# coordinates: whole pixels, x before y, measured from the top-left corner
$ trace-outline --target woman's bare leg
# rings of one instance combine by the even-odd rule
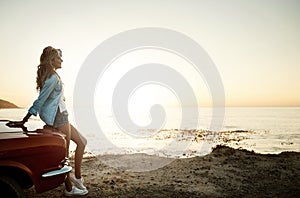
[[[81,135],[75,127],[70,124],[71,134],[71,140],[75,142],[77,146],[75,152],[75,177],[78,179],[82,178],[81,177],[81,166],[84,152],[87,142],[86,138]]]
[[[65,180],[65,184],[66,190],[70,192],[72,189],[72,185],[70,175],[70,173],[68,173]]]
[[[65,140],[66,138],[66,157],[69,157],[69,148],[71,137],[71,128],[69,123],[67,123],[57,128],[58,130],[62,132],[66,135]]]
[[[69,155],[69,150],[70,140],[74,141],[76,143],[75,158],[75,177],[78,179],[82,178],[81,177],[81,168],[82,160],[86,144],[87,144],[87,140],[81,135],[75,127],[68,123],[65,124],[57,128],[59,129],[58,130],[62,132],[66,135],[67,149],[67,158]]]
[[[66,157],[69,157],[69,148],[71,136],[71,132],[70,125],[71,124],[67,123],[63,125],[59,127],[58,126],[58,130],[62,132],[66,135],[65,140],[66,138]],[[72,189],[72,185],[70,175],[70,173],[68,173],[66,178],[65,180],[65,184],[67,191],[71,191]]]

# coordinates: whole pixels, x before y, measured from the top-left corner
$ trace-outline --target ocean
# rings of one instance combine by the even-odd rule
[[[96,155],[113,154],[123,154],[144,153],[152,155],[180,158],[198,156],[208,154],[217,145],[225,145],[237,148],[245,149],[259,153],[279,153],[285,151],[293,151],[300,152],[300,107],[229,107],[225,108],[225,114],[222,128],[218,131],[209,131],[210,123],[212,119],[212,113],[211,109],[202,107],[198,108],[199,113],[198,117],[192,117],[183,126],[181,123],[182,110],[178,107],[169,107],[165,109],[166,113],[166,122],[158,129],[153,128],[137,130],[132,133],[122,130],[116,122],[113,115],[110,111],[103,113],[99,107],[99,111],[95,111],[97,115],[98,125],[102,131],[80,131],[88,140],[87,151]],[[0,109],[0,120],[21,120],[27,112],[27,109]],[[142,126],[150,122],[148,111],[141,110],[138,112],[133,112],[129,115],[135,123]],[[37,117],[32,116],[26,125],[30,131],[43,126],[43,122]],[[83,119],[74,117],[73,109],[69,110],[71,123],[80,129],[81,127],[76,125],[76,119]],[[186,107],[187,111],[192,111],[194,107]],[[71,151],[75,149],[75,145],[71,144]],[[0,128],[1,132],[5,130]]]

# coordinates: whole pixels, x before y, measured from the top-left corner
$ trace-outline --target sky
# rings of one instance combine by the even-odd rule
[[[59,73],[65,85],[65,94],[68,105],[72,105],[74,86],[79,71],[83,63],[92,50],[108,38],[127,30],[146,27],[157,27],[166,28],[182,33],[196,41],[209,55],[219,72],[224,86],[226,106],[300,106],[300,15],[300,2],[296,0],[236,0],[218,1],[214,0],[180,1],[176,0],[168,1],[100,1],[62,1],[54,0],[50,1],[30,0],[26,1],[6,0],[0,0],[0,65],[1,69],[0,88],[0,98],[10,101],[22,107],[29,107],[37,96],[35,88],[36,71],[40,55],[44,47],[51,46],[62,49],[64,62]],[[121,58],[115,62],[114,67],[125,67],[129,60],[140,63],[154,60],[176,65],[192,85],[200,105],[206,106],[211,103],[210,93],[202,79],[193,80],[198,77],[192,70],[184,69],[189,65],[171,54],[155,51],[142,51]],[[178,102],[176,97],[162,87],[148,86],[136,91],[136,95],[131,96],[134,102],[152,102],[156,100],[163,100],[167,103],[174,104]],[[95,91],[107,91],[108,96],[114,88],[109,80],[121,73],[112,69],[105,79],[104,85],[111,84]]]

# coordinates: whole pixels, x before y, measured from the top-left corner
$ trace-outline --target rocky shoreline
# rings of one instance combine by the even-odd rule
[[[259,154],[245,150],[235,149],[224,146],[217,146],[212,153],[202,157],[196,157],[184,159],[177,159],[165,166],[155,170],[143,172],[133,172],[111,167],[104,164],[100,157],[92,157],[84,160],[82,170],[86,185],[90,193],[83,197],[297,197],[300,193],[300,153],[294,152],[284,152],[280,154]],[[64,184],[59,187],[41,194],[36,194],[33,189],[25,190],[26,197],[64,197]],[[137,155],[131,155],[130,157],[133,163]]]

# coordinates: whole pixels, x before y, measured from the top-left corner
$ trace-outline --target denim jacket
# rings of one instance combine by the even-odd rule
[[[29,113],[35,116],[39,115],[42,120],[47,124],[51,126],[53,126],[53,125],[58,108],[59,102],[61,98],[62,94],[62,83],[60,79],[57,74],[54,74],[46,80],[40,92],[38,97],[30,108]]]

